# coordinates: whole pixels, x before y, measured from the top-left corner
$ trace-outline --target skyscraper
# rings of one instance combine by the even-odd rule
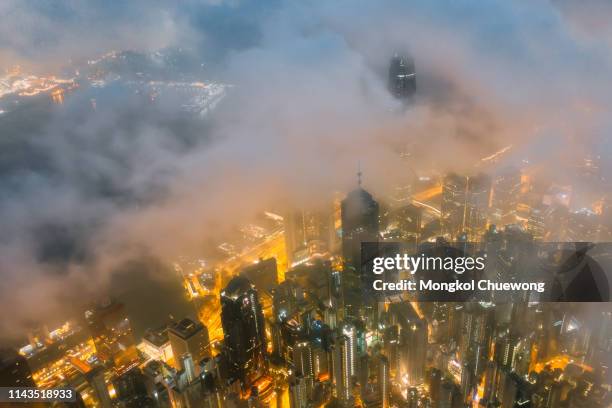
[[[312,348],[308,341],[301,341],[293,346],[293,364],[297,373],[301,374],[306,377],[314,378],[313,363],[313,357]]]
[[[361,187],[361,172],[358,173],[359,179],[358,188],[350,192],[347,196],[341,203],[342,235],[342,251],[346,267],[351,268],[361,277],[360,256],[362,242],[377,242],[379,235],[379,205],[368,192]]]
[[[350,407],[352,406],[352,385],[351,368],[352,364],[351,357],[351,340],[345,335],[341,333],[338,333],[333,348],[332,356],[333,368],[333,379],[335,386],[335,393],[336,397],[343,406]]]
[[[488,176],[481,174],[471,177],[460,176],[451,172],[444,178],[443,183],[441,214],[441,225],[442,233],[453,239],[465,232],[469,240],[474,241],[479,239],[486,229],[491,187],[491,182]]]
[[[465,219],[464,223],[466,232],[469,240],[473,242],[479,240],[486,230],[488,212],[491,189],[491,180],[486,174],[479,174],[468,178],[467,198],[466,203]]]
[[[285,238],[289,265],[294,265],[303,262],[311,257],[326,253],[332,249],[332,238],[334,233],[332,212],[330,207],[329,211],[309,211],[303,209],[291,212],[284,217]]]
[[[176,368],[186,370],[191,367],[185,367],[183,363],[185,355],[191,356],[191,361],[195,368],[195,375],[199,374],[199,362],[210,355],[209,342],[209,334],[207,328],[202,323],[194,321],[188,318],[185,318],[169,327],[168,334],[174,358],[174,363]]]
[[[221,293],[221,319],[224,335],[224,347],[228,362],[230,375],[242,382],[244,389],[248,389],[253,380],[260,376],[265,371],[266,361],[266,343],[263,313],[257,290],[246,277],[239,276],[233,278]]]
[[[390,386],[391,388],[390,379],[390,367],[389,362],[386,356],[382,355],[377,355],[378,369],[378,383],[377,381],[379,397],[381,402],[380,408],[389,408],[390,404]]]
[[[398,356],[399,360],[398,371],[399,377],[410,385],[418,385],[424,382],[425,376],[425,366],[427,350],[427,324],[425,320],[420,318],[409,301],[408,302],[392,303],[389,307],[388,311],[391,324],[396,324],[399,328]]]
[[[105,362],[112,362],[118,372],[126,370],[138,362],[138,355],[134,338],[132,332],[131,326],[125,306],[121,303],[108,300],[96,306],[93,310],[88,310],[85,314],[92,336],[97,354],[99,359]]]
[[[104,370],[101,366],[97,366],[86,374],[86,378],[93,390],[96,398],[101,408],[112,408],[113,406],[112,401],[108,392],[108,388],[106,383],[104,374]]]
[[[466,207],[467,193],[467,178],[453,173],[446,175],[443,181],[442,192],[441,215],[441,225],[442,233],[449,236],[450,239],[454,239],[459,234],[464,231],[464,223]]]
[[[313,381],[301,375],[298,375],[291,379],[289,384],[290,408],[307,408],[311,406],[309,403],[310,383]]]
[[[346,350],[346,362],[348,370],[350,377],[353,377],[357,375],[358,367],[358,361],[357,330],[355,325],[349,323],[345,323],[342,328],[342,334],[347,338],[346,345],[347,349]]]
[[[270,258],[266,259],[261,259],[256,263],[243,268],[240,273],[242,275],[254,284],[257,290],[270,292],[278,283],[278,271],[276,258]]]
[[[521,185],[521,175],[519,170],[512,168],[507,168],[495,176],[493,183],[493,188],[491,204],[491,222],[501,226],[514,223],[516,222],[516,213],[520,195]]]
[[[113,382],[113,387],[116,393],[117,399],[124,407],[139,407],[146,408],[156,406],[152,398],[149,397],[146,385],[146,377],[144,376],[139,368],[136,367],[114,379]]]
[[[406,100],[412,98],[416,92],[416,74],[414,60],[409,57],[395,54],[392,58],[389,65],[388,86],[390,93],[395,97],[399,99]]]

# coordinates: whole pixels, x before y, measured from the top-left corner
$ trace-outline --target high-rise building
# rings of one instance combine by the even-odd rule
[[[463,232],[465,227],[464,222],[466,210],[467,190],[467,178],[453,173],[452,173],[443,178],[442,192],[441,215],[441,225],[442,233],[452,239]]]
[[[544,206],[539,206],[535,207],[531,207],[529,212],[526,229],[532,236],[534,240],[541,241],[545,238],[546,230],[546,212],[547,208]]]
[[[146,384],[146,379],[139,368],[136,367],[114,379],[113,382],[113,387],[115,390],[117,400],[121,402],[122,406],[129,407],[139,407],[146,408],[155,406],[154,401],[148,394]]]
[[[289,386],[290,408],[308,408],[311,406],[309,402],[310,384],[312,380],[302,375],[298,375],[290,380]]]
[[[519,202],[521,187],[521,174],[519,170],[514,168],[507,168],[495,176],[493,183],[493,189],[491,203],[491,222],[501,226],[515,223],[517,207]]]
[[[289,265],[294,266],[318,255],[322,255],[328,253],[332,248],[332,244],[334,231],[333,220],[333,215],[330,207],[329,211],[315,211],[301,210],[293,211],[284,217],[285,239]]]
[[[409,57],[395,54],[390,61],[388,77],[388,87],[391,94],[396,98],[404,100],[414,97],[416,90],[416,77],[415,64],[413,59]]]
[[[356,377],[358,370],[358,340],[357,329],[354,324],[348,323],[344,323],[342,330],[342,334],[347,338],[346,345],[346,352],[347,354],[346,363],[348,367],[350,377]]]
[[[100,366],[99,366],[86,373],[86,377],[93,390],[93,394],[98,401],[99,406],[102,408],[112,408],[113,406],[108,390],[108,387],[105,380],[105,376],[104,369]]]
[[[257,291],[250,281],[243,276],[233,277],[221,293],[221,319],[224,335],[224,347],[228,362],[230,376],[241,381],[243,388],[248,389],[253,381],[264,373],[266,366],[266,345],[264,316]]]
[[[487,220],[491,190],[491,180],[487,175],[480,174],[468,178],[468,184],[466,205],[464,225],[468,240],[473,242],[479,240],[486,230]]]
[[[32,378],[32,374],[28,365],[26,358],[20,355],[16,351],[9,349],[0,349],[0,387],[35,387],[35,384]]]
[[[360,261],[361,255],[361,242],[378,242],[379,234],[379,205],[374,199],[370,193],[361,188],[361,173],[359,173],[359,184],[358,188],[350,192],[341,204],[342,234],[342,251],[346,267],[351,268],[362,278]]]
[[[199,363],[205,358],[210,356],[209,334],[207,328],[201,323],[188,318],[184,318],[168,328],[168,335],[174,358],[174,364],[177,369],[186,370],[191,367],[184,367],[185,356],[190,355],[196,376],[199,374]]]
[[[139,359],[135,341],[133,336],[130,322],[125,307],[122,303],[108,300],[96,306],[93,310],[88,310],[85,314],[94,343],[97,356],[101,361],[113,363],[117,372],[125,371],[135,365]]]
[[[377,381],[379,397],[381,402],[380,407],[383,408],[390,408],[390,394],[391,390],[390,377],[390,366],[389,361],[386,356],[382,355],[377,355],[378,369],[378,377]]]
[[[407,391],[407,402],[406,407],[409,408],[418,408],[419,400],[419,396],[418,389],[415,387],[410,387]]]
[[[278,271],[276,258],[269,258],[267,259],[262,259],[257,262],[242,269],[240,274],[252,282],[257,290],[269,292],[278,284]]]
[[[165,326],[157,329],[148,329],[143,336],[142,342],[139,347],[146,355],[152,359],[167,362],[171,360],[173,356],[172,348],[169,340],[168,327]]]
[[[300,373],[304,376],[314,377],[313,362],[313,357],[312,348],[308,341],[302,341],[294,345],[293,350],[293,364],[295,367],[296,373]]]
[[[422,208],[411,204],[406,204],[390,211],[386,228],[390,233],[392,240],[397,240],[398,238],[403,241],[412,242],[417,243],[421,234],[422,224]]]
[[[481,174],[471,177],[465,177],[452,173],[443,178],[441,214],[441,225],[442,233],[452,240],[464,233],[467,234],[465,238],[471,241],[479,240],[486,230],[487,220],[491,190],[491,182],[488,176]]]
[[[431,401],[435,407],[437,404],[439,399],[440,389],[442,381],[443,374],[440,369],[432,368],[428,376],[429,393]]]
[[[352,406],[352,382],[351,369],[352,365],[351,356],[351,341],[347,336],[341,333],[338,333],[334,344],[332,353],[333,371],[333,381],[335,385],[335,396],[340,402],[342,406],[351,407]]]
[[[402,302],[400,303],[392,303],[389,307],[388,311],[391,323],[399,327],[398,355],[399,361],[398,370],[397,374],[400,379],[410,385],[418,385],[423,383],[425,379],[425,367],[427,351],[428,332],[427,331],[427,322],[418,316],[413,307],[409,302]]]

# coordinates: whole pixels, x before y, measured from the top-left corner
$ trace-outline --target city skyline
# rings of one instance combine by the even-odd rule
[[[285,407],[565,408],[602,407],[610,402],[611,305],[609,301],[612,230],[612,31],[606,25],[612,6],[601,0],[580,7],[567,0],[526,3],[498,0],[484,3],[462,0],[448,4],[424,0],[320,3],[222,1],[163,3],[26,3],[8,0],[0,6],[0,310],[0,376],[10,386],[35,383],[41,389],[68,387],[78,391],[76,406],[96,408]],[[394,284],[422,278],[400,268],[372,274],[369,263],[375,256],[392,257],[402,251],[408,256],[482,256],[484,269],[464,276],[496,284],[539,278],[547,290],[443,297],[375,289],[375,278]],[[433,267],[435,279],[454,280],[464,273]]]

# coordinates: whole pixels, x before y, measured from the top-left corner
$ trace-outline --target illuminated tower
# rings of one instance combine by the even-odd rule
[[[541,241],[545,238],[546,230],[546,208],[543,205],[530,209],[529,216],[527,221],[527,225],[526,230],[532,235],[533,239],[537,241]]]
[[[511,224],[516,222],[516,213],[520,195],[521,185],[521,174],[519,170],[512,168],[507,168],[495,177],[493,183],[493,189],[491,203],[491,222],[500,226]]]
[[[230,374],[241,381],[245,390],[258,377],[265,371],[266,363],[266,345],[264,319],[262,310],[257,291],[248,279],[239,276],[233,278],[221,293],[221,319],[224,335],[224,346],[229,365]]]
[[[314,211],[300,210],[294,211],[284,216],[285,240],[289,265],[293,265],[301,263],[314,256],[321,255],[328,253],[331,249],[334,231],[333,224],[333,215],[330,207],[330,211]]]
[[[7,349],[0,349],[0,387],[35,387],[35,384],[32,378],[32,374],[28,365],[26,358],[18,354],[16,351]]]
[[[388,85],[390,93],[396,98],[404,100],[412,98],[416,92],[416,76],[415,65],[413,59],[406,56],[401,56],[396,53],[390,62],[388,78]]]
[[[312,349],[310,345],[307,341],[303,341],[296,344],[293,348],[293,364],[295,367],[296,372],[301,374],[306,377],[314,377],[313,364],[313,356]]]
[[[453,173],[451,173],[444,178],[443,182],[441,212],[441,225],[442,233],[453,239],[462,232],[464,231],[464,222],[466,209],[467,189],[467,178]]]
[[[468,184],[464,227],[470,241],[478,241],[486,231],[487,219],[491,189],[491,181],[489,177],[483,174],[468,178]]]
[[[389,408],[390,404],[389,400],[390,398],[390,367],[388,359],[383,355],[378,355],[377,360],[378,358],[378,391],[380,398],[381,403],[380,408]]]
[[[360,256],[362,242],[378,242],[379,232],[379,205],[368,192],[361,188],[361,171],[358,174],[358,188],[350,192],[341,204],[342,234],[342,251],[346,267],[351,268],[361,277]]]
[[[209,336],[207,328],[199,322],[196,322],[188,318],[185,318],[171,326],[168,330],[168,335],[173,353],[175,368],[187,370],[187,368],[181,364],[185,355],[190,355],[195,369],[195,375],[199,374],[199,364],[202,360],[210,355],[209,348]]]
[[[357,375],[358,368],[357,337],[357,329],[353,324],[345,323],[342,329],[342,333],[347,339],[346,345],[347,349],[347,365],[349,369],[349,374],[352,378]]]
[[[343,406],[352,407],[352,385],[351,368],[352,364],[351,357],[351,352],[350,339],[346,336],[339,333],[335,340],[332,355],[335,390],[336,398],[340,401]]]

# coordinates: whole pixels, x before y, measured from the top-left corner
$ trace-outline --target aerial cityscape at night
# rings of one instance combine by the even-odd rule
[[[612,406],[612,243],[612,51],[612,31],[605,25],[612,8],[602,0],[581,8],[565,0],[528,4],[511,1],[475,2],[383,1],[379,3],[208,2],[167,5],[137,1],[125,5],[24,3],[8,0],[0,14],[0,102],[0,407],[205,408],[607,408]]]

